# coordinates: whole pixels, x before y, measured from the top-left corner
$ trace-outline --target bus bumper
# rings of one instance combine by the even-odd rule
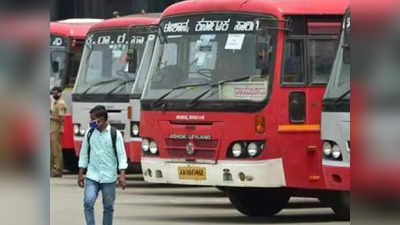
[[[145,181],[155,183],[166,183],[192,185],[211,186],[249,187],[282,187],[286,186],[282,158],[259,161],[239,161],[223,160],[219,161],[215,164],[189,163],[183,162],[171,162],[171,160],[143,157],[141,163]],[[190,178],[182,176],[182,170],[193,167],[204,171],[203,178]]]
[[[344,166],[334,165],[330,165],[324,164],[323,167],[323,173],[325,177],[326,185],[327,189],[345,191],[349,191],[351,186],[350,184],[351,182],[350,177],[350,165]]]

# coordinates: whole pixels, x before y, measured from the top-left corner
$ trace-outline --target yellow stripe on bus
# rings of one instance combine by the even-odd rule
[[[320,124],[303,124],[299,125],[279,125],[278,130],[280,132],[284,132],[301,131],[320,131]]]

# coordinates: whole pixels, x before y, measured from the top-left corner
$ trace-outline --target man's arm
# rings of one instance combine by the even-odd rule
[[[123,138],[122,139],[122,135],[118,130],[117,132],[116,147],[118,160],[119,164],[119,168],[117,168],[121,171],[122,170],[126,170],[128,166],[127,161],[127,157],[125,148]]]
[[[128,166],[126,152],[122,135],[119,131],[117,131],[117,135],[116,146],[118,161],[119,163],[118,168],[120,172],[119,183],[123,190],[126,186],[125,171],[126,170]]]
[[[89,160],[88,152],[88,148],[87,137],[88,133],[87,131],[83,139],[79,157],[79,161],[78,165],[79,169],[78,181],[78,185],[81,187],[84,187],[84,173],[88,166],[88,158]]]

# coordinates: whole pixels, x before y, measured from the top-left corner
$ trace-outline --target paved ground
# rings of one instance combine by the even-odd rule
[[[244,225],[257,224],[330,224],[334,225],[345,224],[351,224],[348,222],[336,221],[333,216],[333,212],[328,208],[323,208],[315,199],[304,199],[292,198],[289,207],[273,218],[250,218],[242,215],[232,207],[227,197],[221,192],[214,188],[204,187],[195,187],[149,184],[143,181],[141,176],[129,176],[129,183],[128,188],[123,191],[118,189],[115,212],[115,225],[130,225],[134,224],[143,225],[149,225],[188,224],[192,225],[229,224],[240,224]],[[82,197],[83,195],[83,189],[78,188],[76,184],[76,176],[72,175],[68,175],[61,178],[51,178],[51,225],[84,225]],[[97,203],[96,212],[97,224],[101,224],[102,209],[100,196]]]

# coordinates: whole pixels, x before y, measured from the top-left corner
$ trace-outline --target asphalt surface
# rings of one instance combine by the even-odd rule
[[[258,224],[328,224],[332,225],[347,224],[351,223],[347,221],[340,221],[336,220],[331,209],[323,206],[315,199],[292,198],[288,207],[275,216],[270,218],[253,218],[247,217],[241,214],[232,207],[228,198],[220,191],[212,187],[200,187],[151,184],[144,182],[140,175],[132,175],[128,177],[128,186],[126,190],[118,189],[114,215],[114,225],[130,225],[134,224],[143,225],[161,225],[178,224],[203,225],[218,224],[239,224],[243,225]],[[62,178],[53,178],[50,180],[51,186],[51,216],[50,221],[52,225],[84,225],[83,206],[83,190],[76,185],[76,175],[67,175]],[[102,224],[102,203],[100,195],[96,204],[96,224]]]

